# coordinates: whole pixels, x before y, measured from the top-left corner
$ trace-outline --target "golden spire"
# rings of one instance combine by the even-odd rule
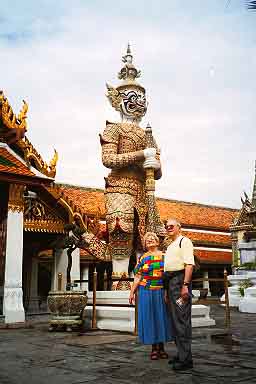
[[[141,71],[137,70],[134,65],[133,62],[133,56],[131,52],[130,44],[128,43],[126,55],[125,54],[122,58],[123,63],[125,64],[123,68],[122,67],[119,73],[118,72],[118,77],[119,79],[124,81],[124,84],[131,84],[133,83],[137,85],[135,81],[136,78],[140,77],[141,73]]]
[[[2,121],[4,126],[9,129],[23,130],[25,134],[27,126],[26,121],[28,108],[28,104],[23,100],[23,105],[21,110],[17,117],[16,115],[15,115],[9,103],[7,98],[4,95],[3,91],[0,91],[0,118]]]

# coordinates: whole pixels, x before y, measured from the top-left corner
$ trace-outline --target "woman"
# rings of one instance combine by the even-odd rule
[[[139,259],[134,271],[135,276],[133,285],[130,292],[129,303],[132,304],[135,298],[134,296],[137,289],[138,289],[138,333],[140,341],[144,344],[152,344],[151,360],[155,360],[161,358],[167,359],[168,355],[164,349],[164,343],[172,339],[170,328],[170,322],[168,318],[167,308],[164,299],[163,278],[164,266],[163,253],[158,250],[159,240],[156,234],[152,232],[147,232],[144,237],[144,245],[147,250]]]

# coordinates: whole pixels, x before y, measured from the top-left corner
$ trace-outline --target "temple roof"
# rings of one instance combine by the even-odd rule
[[[195,254],[199,259],[202,264],[224,264],[224,265],[228,264],[232,264],[232,252],[222,251],[218,251],[195,249]]]
[[[174,217],[181,221],[183,229],[182,234],[189,237],[193,241],[195,248],[195,253],[203,264],[232,264],[231,239],[229,229],[231,223],[238,214],[238,210],[229,208],[182,201],[157,198],[156,202],[160,213],[161,219],[165,220],[170,217]],[[103,190],[64,184],[56,184],[63,198],[82,212],[89,217],[97,215],[99,219],[105,220],[105,203]],[[83,250],[80,249],[81,259],[85,261],[94,261],[93,257]],[[106,224],[100,223],[99,233],[106,233]]]
[[[238,215],[234,219],[230,227],[232,233],[241,231],[245,231],[244,233],[245,239],[246,237],[248,241],[250,237],[251,238],[256,239],[256,161],[255,164],[255,173],[253,187],[252,196],[251,200],[248,195],[244,191],[244,198],[241,197],[242,206],[240,210]]]
[[[160,214],[162,220],[166,220],[170,217],[174,217],[180,221],[184,227],[202,228],[228,232],[230,224],[238,214],[238,210],[236,209],[229,208],[190,202],[186,202],[177,200],[157,198],[157,204]],[[96,189],[76,186],[65,184],[58,184],[64,195],[66,196],[82,209],[85,214],[89,215],[93,215],[97,214],[101,217],[105,217],[105,210],[104,191],[100,189]]]
[[[53,179],[46,176],[33,167],[32,166],[28,166],[26,162],[5,143],[0,143],[0,179],[7,181],[13,181],[31,184],[43,184],[48,185],[52,183]]]
[[[15,115],[11,106],[8,100],[4,95],[2,91],[0,91],[0,142],[4,143],[10,147],[18,156],[24,160],[28,167],[33,166],[38,171],[47,177],[54,178],[56,173],[56,167],[58,155],[55,149],[52,160],[47,164],[25,135],[27,128],[26,117],[27,119],[28,104],[23,100],[23,106],[19,114]]]
[[[19,159],[13,154],[15,153],[11,153],[7,146],[2,147],[0,143],[0,172],[11,173],[18,175],[27,176],[35,176],[35,173],[34,173]]]
[[[207,245],[211,244],[215,247],[219,246],[222,247],[227,247],[227,248],[231,247],[231,237],[229,233],[223,234],[216,233],[210,232],[203,232],[199,230],[196,232],[183,229],[182,232],[183,235],[189,237],[192,241],[194,244]]]
[[[211,205],[202,204],[193,202],[188,202],[176,200],[157,198],[157,204],[162,220],[166,220],[170,217],[173,217],[180,221],[183,226],[194,227],[198,227],[212,229],[222,231],[228,231],[230,224],[234,218],[238,214],[238,210],[230,208]]]

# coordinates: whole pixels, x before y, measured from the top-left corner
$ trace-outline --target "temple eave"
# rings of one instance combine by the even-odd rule
[[[27,232],[36,232],[55,233],[59,233],[64,234],[65,232],[64,225],[65,224],[51,221],[41,221],[37,222],[26,220],[24,222],[24,230]]]

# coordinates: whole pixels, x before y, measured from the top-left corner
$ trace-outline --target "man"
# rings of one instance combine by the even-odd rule
[[[191,348],[192,331],[191,322],[191,308],[192,304],[191,291],[191,284],[194,262],[193,249],[193,245],[190,239],[181,235],[181,225],[176,219],[168,219],[166,226],[168,236],[171,240],[171,242],[167,249],[165,256],[165,262],[164,269],[167,283],[166,298],[169,300],[171,312],[171,318],[175,336],[175,341],[178,352],[177,356],[168,362],[173,365],[173,369],[177,371],[181,371],[193,368]]]

